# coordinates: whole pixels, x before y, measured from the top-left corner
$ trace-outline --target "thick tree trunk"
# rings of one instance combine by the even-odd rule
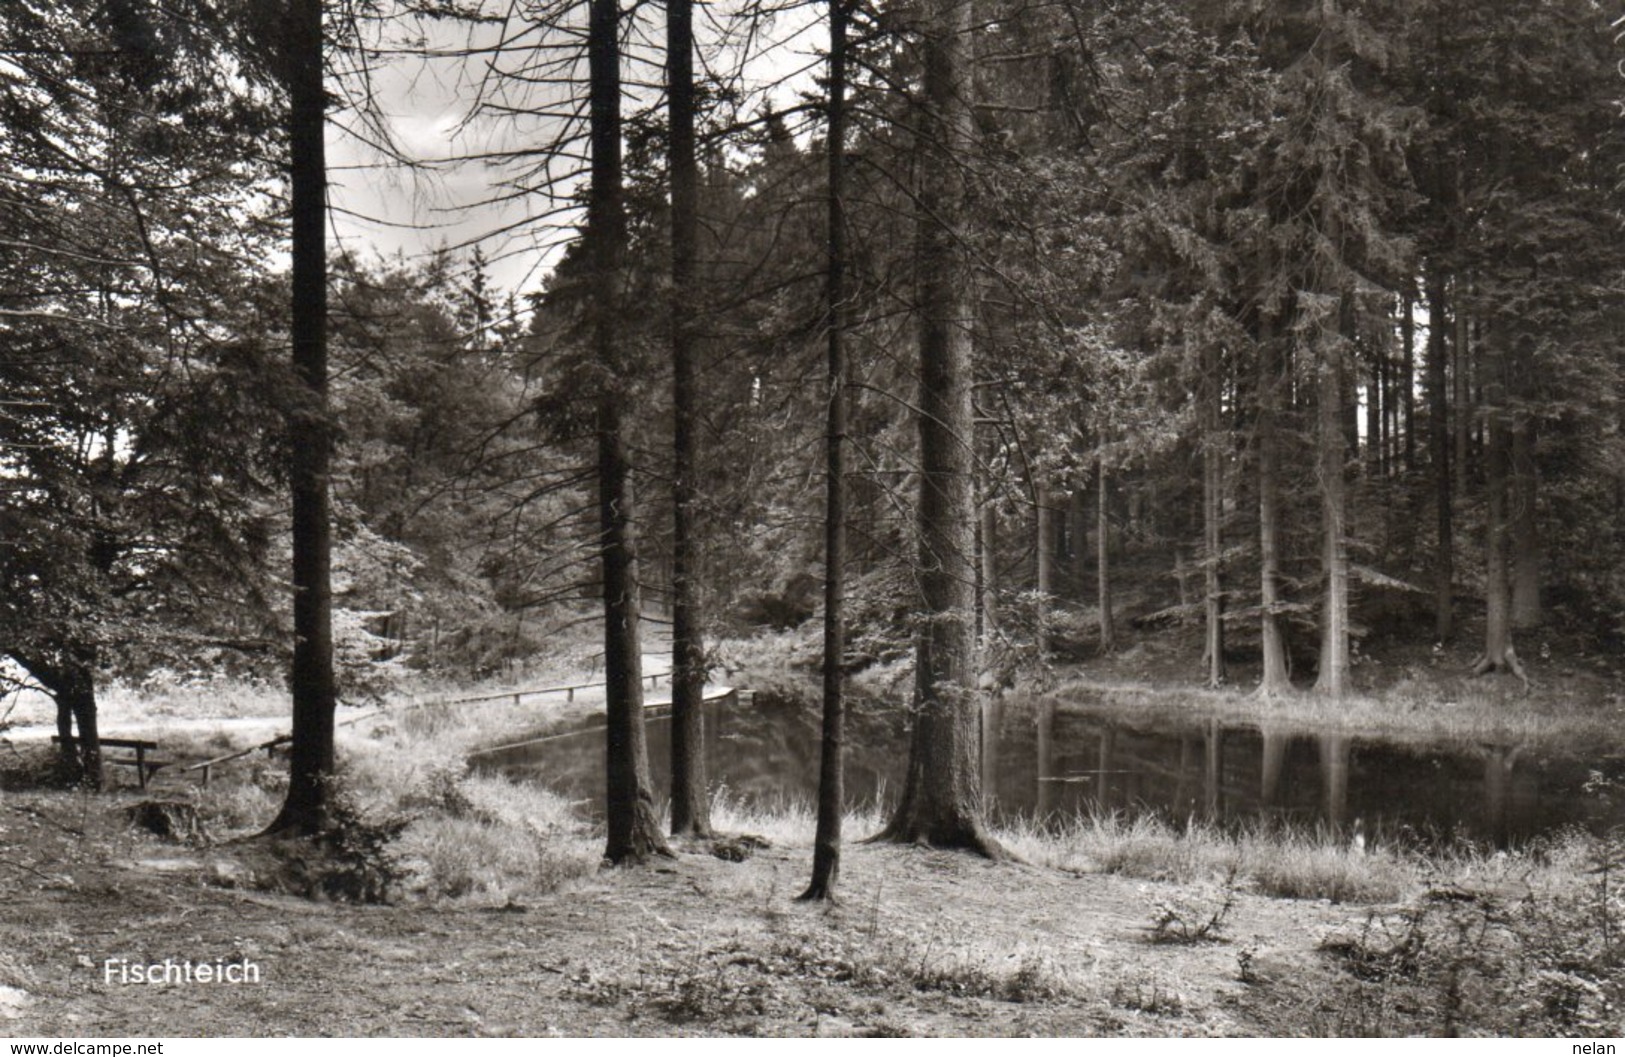
[[[79,781],[88,788],[99,790],[104,787],[104,778],[99,735],[94,670],[91,664],[78,661],[69,661],[62,672],[63,678],[58,694],[58,707],[65,707],[72,716],[77,732],[75,746],[79,768]]]
[[[1435,636],[1439,643],[1449,642],[1453,635],[1453,549],[1452,503],[1453,499],[1447,366],[1448,356],[1446,333],[1451,321],[1445,297],[1443,278],[1437,274],[1437,266],[1430,262],[1427,274],[1427,292],[1430,319],[1428,340],[1427,393],[1429,412],[1429,444],[1434,480],[1436,515],[1436,545],[1434,562]]]
[[[55,701],[58,744],[58,767],[61,780],[99,790],[104,785],[95,693],[95,652],[93,648],[63,648],[49,662],[41,655],[13,656],[49,693]]]
[[[698,176],[695,148],[695,90],[693,74],[692,0],[667,0],[667,84],[669,116],[672,263],[671,324],[674,435],[672,588],[671,592],[672,638],[671,798],[670,821],[672,834],[705,837],[711,832],[702,709],[706,671],[695,515],[699,458],[695,315],[701,299],[697,288]]]
[[[283,807],[267,832],[312,835],[328,827],[330,785],[335,770],[334,715],[336,706],[331,617],[331,521],[329,492],[332,439],[327,396],[327,353],[325,105],[321,0],[289,0],[286,57],[289,81],[290,179],[292,230],[292,304],[291,335],[293,366],[303,388],[290,422],[294,644],[291,675],[292,721],[289,788]]]
[[[1224,684],[1226,675],[1224,656],[1222,572],[1221,568],[1223,499],[1223,455],[1220,428],[1221,412],[1218,348],[1212,341],[1206,341],[1202,353],[1202,428],[1204,567],[1204,652],[1207,684],[1214,689]]]
[[[1113,652],[1116,644],[1110,571],[1109,488],[1108,468],[1102,459],[1097,463],[1097,571],[1100,653],[1107,654]]]
[[[621,386],[631,370],[619,347],[620,286],[626,239],[622,185],[618,0],[592,0],[589,16],[589,56],[592,163],[587,234],[593,265],[592,312],[594,352],[602,374],[596,420],[602,590],[605,624],[606,762],[606,858],[615,865],[642,862],[652,854],[672,855],[661,832],[650,787],[643,709],[640,633],[640,595],[635,544],[630,466],[625,447]]]
[[[1541,597],[1541,554],[1537,518],[1538,484],[1535,455],[1536,436],[1534,424],[1527,413],[1519,413],[1513,418],[1511,442],[1512,474],[1512,540],[1513,554],[1512,623],[1516,630],[1528,630],[1540,626],[1543,621]]]
[[[845,641],[844,608],[847,547],[845,496],[846,437],[848,418],[848,370],[844,339],[846,239],[844,191],[845,176],[846,0],[829,0],[830,47],[827,152],[827,206],[825,307],[827,334],[827,384],[825,554],[823,676],[823,708],[819,796],[812,878],[802,900],[830,899],[835,895],[839,875],[844,807],[844,663]]]
[[[1511,648],[1511,613],[1507,555],[1507,515],[1508,437],[1500,408],[1492,406],[1489,418],[1485,465],[1486,512],[1485,565],[1486,633],[1483,655],[1479,667],[1483,672],[1503,667],[1506,655]]]
[[[1274,337],[1273,321],[1267,319],[1260,322],[1258,349],[1258,398],[1257,449],[1259,509],[1260,591],[1262,669],[1258,691],[1264,698],[1286,693],[1290,686],[1284,641],[1280,625],[1279,560],[1279,507],[1278,458],[1276,428],[1281,380],[1279,348]]]
[[[1527,678],[1513,646],[1511,592],[1508,557],[1508,490],[1511,464],[1511,440],[1506,403],[1506,383],[1505,332],[1497,326],[1486,343],[1484,406],[1486,410],[1485,467],[1485,580],[1486,624],[1484,652],[1474,667],[1475,675],[1495,671],[1510,671],[1527,685]]]
[[[641,671],[640,600],[632,519],[631,469],[625,452],[619,394],[612,391],[599,396],[597,427],[602,580],[605,618],[606,769],[606,858],[616,865],[642,862],[652,854],[671,855],[661,833],[649,777]]]
[[[972,153],[975,136],[970,104],[972,84],[968,48],[972,8],[956,0],[928,0],[924,13],[924,71],[921,158],[919,295],[920,339],[918,555],[921,596],[920,626],[916,636],[915,709],[907,773],[899,805],[880,839],[969,848],[994,858],[1005,854],[983,827],[977,733],[979,710],[974,670],[972,524],[976,515],[971,479],[972,401],[970,277],[963,247],[964,187],[961,166]]]
[[[64,782],[76,784],[83,780],[85,774],[74,737],[74,715],[71,703],[56,691],[52,691],[56,710],[58,769],[61,778]]]
[[[1343,374],[1343,352],[1339,332],[1334,325],[1322,329],[1317,368],[1319,404],[1317,411],[1318,474],[1322,499],[1323,571],[1326,585],[1321,617],[1321,642],[1316,692],[1335,698],[1344,695],[1349,664],[1349,572],[1346,548],[1346,486],[1344,476],[1346,457],[1346,438],[1342,428]]]

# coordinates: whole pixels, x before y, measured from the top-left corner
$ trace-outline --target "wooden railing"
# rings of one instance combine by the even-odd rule
[[[602,731],[604,727],[592,727],[527,738],[519,741],[478,749],[468,753],[470,757],[481,756],[519,747],[546,743],[595,731]],[[728,701],[737,701],[741,691],[731,687],[716,687],[706,693],[703,699],[707,704]],[[645,701],[645,709],[668,707],[671,701]]]
[[[524,697],[565,693],[567,701],[573,701],[575,691],[606,686],[604,679],[590,682],[535,688],[530,688],[427,702],[411,707],[429,707],[435,705],[448,705],[478,703],[511,698],[514,704],[519,704]],[[650,688],[657,687],[661,678],[669,678],[669,671],[642,676],[642,680],[648,682]]]
[[[406,712],[427,708],[491,702],[511,699],[517,707],[524,698],[564,693],[568,702],[573,702],[576,691],[604,687],[604,680],[554,686],[518,689],[495,693],[413,702],[393,708],[387,706],[349,718],[335,725],[340,727],[351,726],[393,711]],[[291,741],[291,735],[283,734],[255,745],[174,769],[175,773],[201,772],[201,784],[207,787],[213,766],[263,750],[269,752]],[[721,687],[706,693],[704,701],[718,701],[737,696],[737,689]],[[641,677],[653,689],[663,677],[669,679],[670,672],[661,672]],[[646,708],[669,706],[669,701],[644,702]]]

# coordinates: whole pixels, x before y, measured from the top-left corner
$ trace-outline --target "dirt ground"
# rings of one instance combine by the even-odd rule
[[[859,844],[846,849],[837,906],[795,903],[810,866],[807,848],[772,846],[737,864],[694,847],[673,861],[597,874],[521,904],[369,906],[318,902],[255,890],[249,883],[266,856],[254,843],[195,849],[127,827],[122,807],[136,796],[5,793],[0,808],[0,869],[7,895],[0,907],[0,1033],[15,1036],[383,1035],[433,1036],[732,1035],[1265,1035],[1332,1032],[1312,997],[1339,973],[1315,947],[1328,931],[1364,921],[1368,909],[1238,895],[1218,942],[1153,943],[1150,927],[1158,901],[1176,894],[1173,886],[1101,875],[1082,876],[931,850]],[[118,959],[148,964],[165,960],[258,965],[260,983],[135,984],[118,982]]]

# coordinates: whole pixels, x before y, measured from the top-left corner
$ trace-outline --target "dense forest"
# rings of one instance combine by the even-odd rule
[[[1189,678],[1273,695],[1350,693],[1350,668],[1391,648],[1469,643],[1484,676],[1538,682],[1546,653],[1617,652],[1625,640],[1625,368],[1617,12],[1584,0],[1510,6],[1445,0],[1179,0],[1033,3],[903,0],[692,12],[689,5],[553,4],[17,0],[0,16],[0,650],[59,706],[66,767],[97,774],[96,688],[162,672],[292,678],[295,778],[279,828],[319,828],[335,711],[417,671],[471,681],[523,669],[566,626],[602,621],[610,722],[609,857],[636,859],[665,849],[643,758],[640,621],[670,622],[680,731],[720,640],[762,628],[823,627],[827,784],[840,804],[841,685],[853,671],[913,659],[915,724],[908,781],[888,835],[999,852],[977,819],[972,752],[978,694],[1054,665],[1109,655],[1128,636],[1190,627]],[[368,142],[383,167],[486,166],[529,219],[488,244],[548,262],[536,288],[503,290],[479,243],[389,259],[331,243],[324,137]],[[391,138],[389,103],[372,89],[380,64],[463,63],[468,122],[513,145],[415,158]],[[677,735],[673,829],[708,830],[698,742]],[[819,854],[839,846],[838,819],[823,819]]]

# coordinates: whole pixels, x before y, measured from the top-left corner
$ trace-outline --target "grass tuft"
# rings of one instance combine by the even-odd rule
[[[1043,829],[1032,823],[1011,824],[998,831],[998,839],[1021,858],[1036,865],[1077,872],[1098,872],[1179,884],[1197,884],[1214,877],[1234,877],[1259,894],[1292,899],[1327,899],[1335,902],[1366,903],[1392,901],[1416,886],[1420,862],[1389,851],[1359,852],[1333,836],[1257,826],[1233,834],[1194,819],[1180,828],[1154,816],[1127,817],[1116,813],[1081,815],[1060,826]]]

